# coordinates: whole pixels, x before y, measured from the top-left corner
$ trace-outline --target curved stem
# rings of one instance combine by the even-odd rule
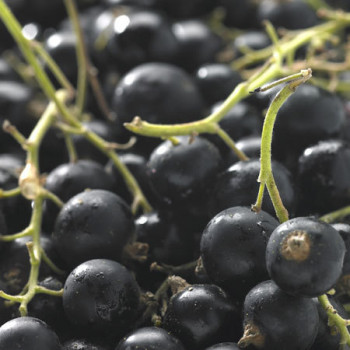
[[[14,197],[21,194],[21,189],[18,187],[15,188],[11,190],[4,190],[0,189],[0,198],[9,198]]]
[[[216,124],[216,132],[219,137],[226,143],[229,148],[231,148],[236,155],[240,160],[245,161],[249,160],[249,159],[242,151],[238,149],[235,143],[231,137],[218,125],[220,124]]]
[[[63,275],[65,272],[56,266],[52,261],[47,255],[45,251],[41,248],[41,255],[42,259],[46,264],[46,265],[50,267],[52,271],[53,271],[59,275]]]
[[[61,69],[46,50],[43,47],[41,43],[32,40],[31,44],[34,50],[45,62],[57,80],[60,84],[62,88],[67,90],[70,96],[74,96],[75,92],[75,90],[64,74]]]
[[[338,329],[340,333],[341,337],[341,344],[346,344],[350,345],[350,335],[347,329],[348,324],[349,322],[341,317],[334,308],[329,301],[329,300],[326,294],[319,296],[318,299],[321,305],[327,313],[329,320],[329,322],[332,322]]]
[[[293,94],[298,86],[311,78],[311,69],[307,70],[303,70],[299,73],[297,78],[293,75],[293,80],[289,81],[289,83],[279,91],[271,103],[266,115],[264,122],[261,139],[261,152],[260,161],[261,165],[258,180],[261,184],[257,201],[253,207],[253,208],[260,211],[262,199],[262,192],[265,185],[267,188],[269,193],[278,218],[280,222],[288,221],[288,213],[282,202],[273,176],[271,160],[271,150],[273,130],[278,111],[286,100]]]
[[[87,88],[87,66],[86,53],[84,41],[84,36],[81,28],[77,9],[74,0],[64,0],[65,6],[73,26],[77,41],[76,47],[77,57],[78,74],[77,93],[77,99],[76,104],[79,117],[82,113],[84,108],[86,92]]]
[[[151,212],[152,208],[143,193],[142,190],[134,177],[124,163],[122,163],[116,152],[108,146],[108,144],[99,136],[83,127],[81,124],[75,123],[75,127],[81,130],[82,135],[91,143],[96,147],[103,153],[107,155],[111,160],[122,176],[128,188],[133,195],[134,199],[131,208],[133,213],[136,213],[138,208],[142,207],[145,212]]]
[[[44,287],[38,285],[35,290],[36,294],[45,294],[57,297],[62,297],[63,293],[63,289],[57,290],[51,290]]]
[[[7,235],[0,236],[0,240],[2,241],[9,242],[15,240],[15,239],[30,236],[32,233],[33,228],[29,225],[27,228],[20,232],[15,234]]]
[[[340,209],[322,216],[318,219],[322,221],[323,221],[327,223],[332,223],[342,219],[350,215],[350,206],[346,206],[346,207]]]
[[[56,204],[58,208],[62,208],[62,207],[64,204],[58,196],[57,196],[53,193],[45,189],[42,189],[42,193],[43,197],[48,199],[55,203]]]

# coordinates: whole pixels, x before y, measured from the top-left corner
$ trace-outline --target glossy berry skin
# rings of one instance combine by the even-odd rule
[[[220,286],[232,296],[236,298],[243,299],[249,290],[258,283],[264,280],[268,279],[265,260],[265,253],[267,241],[272,232],[278,225],[278,221],[269,214],[263,211],[256,213],[252,211],[249,207],[233,207],[225,210],[216,215],[208,224],[203,233],[200,245],[200,249],[203,265],[208,275],[213,282]]]
[[[189,231],[184,229],[176,219],[169,214],[158,212],[152,212],[150,213],[146,213],[138,217],[135,221],[135,229],[136,241],[141,242],[148,243],[150,247],[148,254],[150,262],[158,262],[176,266],[191,261],[193,250],[193,235]]]
[[[151,264],[155,262],[162,264],[166,264],[174,266],[185,264],[199,257],[194,251],[196,245],[192,228],[187,227],[188,219],[184,214],[178,217],[166,211],[159,210],[140,215],[135,221],[135,240],[138,242],[148,243],[149,248],[147,256],[147,261],[136,265],[134,269],[136,274],[136,278],[141,287],[152,292],[157,290],[160,285],[164,280],[164,273],[156,271],[150,269]],[[187,279],[189,274],[193,271],[187,274],[181,276]]]
[[[76,45],[76,38],[74,32],[71,30],[62,30],[53,33],[46,39],[44,45],[46,50],[51,56],[59,66],[65,75],[74,86],[77,80],[78,71],[78,67],[76,62],[76,53],[75,49]],[[45,67],[49,74],[50,79],[54,82],[57,87],[60,86],[58,82],[54,77],[50,71],[48,67]]]
[[[240,57],[246,52],[247,48],[251,50],[260,50],[265,48],[271,45],[271,41],[268,35],[263,31],[254,30],[252,31],[248,31],[238,35],[233,42],[233,47],[236,56]]]
[[[170,25],[163,16],[153,11],[141,11],[139,10],[117,16],[112,23],[112,28],[107,45],[107,49],[111,57],[111,61],[122,71],[126,71],[140,64],[147,62],[170,62],[174,61],[178,50],[178,43],[171,29]]]
[[[231,302],[224,291],[220,287],[210,284],[196,284],[188,287],[172,296],[168,305],[164,318],[163,327],[182,341],[186,348],[197,350],[212,345],[219,341],[228,341],[237,340],[241,332],[241,326],[240,311]]]
[[[51,327],[56,330],[60,329],[66,321],[63,310],[62,298],[58,297],[52,297],[51,295],[43,294],[36,294],[32,301],[28,305],[28,315],[40,319],[45,322]],[[63,288],[63,284],[57,278],[50,276],[39,282],[38,285],[51,290],[58,291]]]
[[[147,159],[143,156],[139,154],[130,151],[119,155],[120,160],[129,170],[133,175],[144,193],[149,201],[152,203],[154,195],[150,185],[148,176],[147,175]],[[112,161],[109,161],[105,167],[106,171],[114,177],[116,185],[116,193],[122,197],[127,203],[132,203],[133,198],[120,172],[117,170]]]
[[[282,291],[273,281],[269,280],[259,284],[252,289],[247,295],[244,302],[244,322],[245,332],[238,344],[242,348],[265,350],[306,350],[310,348],[317,334],[319,319],[318,313],[315,303],[310,299],[291,296]]]
[[[276,27],[281,27],[293,30],[307,28],[313,26],[317,24],[317,17],[315,12],[309,5],[304,2],[300,0],[296,0],[285,2],[264,0],[259,3],[257,14],[259,23],[265,20],[269,21]]]
[[[62,164],[50,172],[47,178],[45,185],[46,189],[57,195],[62,201],[66,201],[76,194],[88,189],[97,189],[112,190],[114,185],[114,179],[106,172],[104,170],[103,166],[91,160],[80,160],[75,163],[68,163]]]
[[[9,321],[0,327],[0,350],[61,350],[61,346],[58,338],[54,331],[49,328],[46,323],[36,318],[30,317],[20,317]]]
[[[31,211],[30,202],[26,200],[23,196],[15,196],[13,197],[0,199],[0,207],[4,215],[9,234],[11,232],[17,232],[22,230],[27,226],[30,219]],[[5,154],[0,155],[0,188],[4,190],[12,190],[18,186],[18,174],[22,167],[24,167],[24,161],[19,157],[13,154]],[[18,208],[21,208],[21,215],[18,215]]]
[[[339,98],[335,95],[330,93],[325,90],[309,84],[306,84],[299,87],[296,91],[283,105],[279,111],[275,126],[272,148],[272,153],[275,158],[282,161],[287,164],[291,164],[295,167],[298,158],[306,148],[317,143],[319,141],[338,137],[345,123],[345,113],[344,108]]]
[[[226,342],[224,343],[219,343],[211,346],[203,350],[239,350],[238,344],[230,342]]]
[[[206,104],[210,106],[212,104],[226,99],[238,84],[242,82],[242,79],[239,73],[231,68],[229,65],[220,63],[212,63],[210,64],[206,64],[199,67],[195,74],[195,80],[198,86]]]
[[[172,27],[173,32],[179,43],[179,51],[176,62],[180,66],[190,72],[192,72],[202,65],[209,63],[214,63],[216,60],[216,56],[223,47],[223,40],[216,33],[215,34],[205,22],[198,19],[190,19],[187,20],[175,22]]]
[[[157,350],[185,350],[185,349],[179,340],[175,337],[162,328],[152,327],[145,327],[143,328],[139,328],[125,336],[118,344],[114,350],[150,350],[148,349]]]
[[[93,332],[102,332],[100,334],[113,331],[113,335],[122,334],[131,324],[134,320],[139,303],[139,287],[130,272],[122,265],[114,261],[105,259],[93,259],[85,262],[78,266],[71,272],[67,278],[64,286],[63,301],[63,305],[66,316],[71,323],[76,327]]]
[[[342,207],[348,205],[350,198],[350,148],[348,144],[339,140],[327,140],[319,143],[306,149],[299,159],[298,168],[298,182],[301,195],[301,210],[304,210],[305,214],[312,213],[327,213]]]
[[[130,208],[120,197],[110,191],[100,190],[91,190],[79,194],[70,199],[62,208],[57,218],[53,235],[53,240],[58,253],[63,261],[70,269],[87,260],[97,258],[107,258],[115,260],[120,260],[123,249],[127,242],[131,240],[134,229],[134,224]]]
[[[306,297],[315,297],[325,293],[331,289],[337,281],[341,274],[345,252],[345,244],[339,233],[330,225],[321,221],[311,218],[305,217],[298,217],[287,221],[277,227],[273,232],[268,242],[266,250],[266,262],[268,271],[271,278],[282,289],[286,292],[294,295]]]
[[[188,74],[178,67],[169,64],[161,63],[147,63],[138,66],[128,72],[121,80],[115,89],[113,97],[112,106],[117,115],[120,123],[131,122],[135,116],[140,116],[142,119],[152,123],[170,124],[195,120],[202,116],[204,106],[200,92]]]
[[[236,28],[247,29],[258,26],[256,15],[256,5],[257,3],[253,0],[218,0],[218,5],[223,8],[225,13],[224,22],[227,26]]]
[[[255,203],[259,187],[257,180],[260,170],[260,163],[259,159],[252,159],[248,161],[240,161],[234,164],[218,175],[212,194],[211,200],[209,204],[209,213],[212,216],[227,208],[240,205],[249,206]],[[272,168],[276,183],[280,193],[283,203],[291,215],[295,211],[296,199],[293,180],[290,172],[280,163],[276,161],[272,161]],[[276,215],[274,209],[266,189],[262,209],[272,215]]]
[[[66,202],[75,195],[82,192],[87,189],[101,189],[111,191],[113,191],[115,183],[113,177],[105,171],[102,165],[92,160],[80,160],[74,163],[65,163],[61,164],[55,168],[48,174],[45,185],[45,188],[59,197],[64,202]],[[55,204],[50,201],[46,201],[44,211],[44,227],[48,234],[52,232],[56,218],[58,214],[59,210]]]
[[[214,1],[208,0],[194,0],[190,1],[184,0],[180,0],[176,1],[176,3],[172,0],[153,0],[155,7],[163,12],[165,12],[169,17],[174,18],[191,18],[203,15],[207,13],[212,9]],[[150,1],[147,2],[150,3]]]
[[[170,141],[166,141],[160,144],[152,153],[149,159],[148,165],[148,173],[151,184],[155,191],[159,196],[160,200],[170,205],[175,205],[183,203],[200,194],[213,182],[220,167],[221,163],[221,157],[219,152],[213,144],[201,137],[197,137],[190,143],[189,137],[185,136],[178,137],[179,143],[174,146]]]
[[[20,132],[27,136],[35,124],[35,120],[28,111],[29,104],[33,97],[33,89],[21,82],[12,80],[0,80],[0,110],[1,108],[0,121],[2,126],[5,120],[7,120],[12,124],[17,127]],[[0,131],[0,146],[2,150],[8,151],[18,148],[18,145],[11,135],[7,133],[2,129]]]

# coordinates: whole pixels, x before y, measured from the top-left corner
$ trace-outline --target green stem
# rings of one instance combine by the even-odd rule
[[[84,108],[86,92],[87,88],[87,61],[86,57],[87,53],[85,48],[84,39],[83,33],[81,28],[77,9],[74,0],[64,0],[65,5],[69,16],[72,23],[77,40],[76,48],[77,56],[78,75],[77,94],[77,99],[76,104],[79,117],[82,113]]]
[[[260,183],[259,188],[257,199],[255,204],[253,205],[252,206],[252,210],[256,211],[254,212],[259,212],[261,210],[262,206],[263,199],[265,188],[265,183]]]
[[[15,234],[7,235],[0,236],[0,240],[2,241],[9,242],[15,240],[15,239],[29,236],[32,234],[32,230],[33,230],[31,226],[28,226],[27,228],[20,232]]]
[[[287,210],[284,206],[281,198],[276,184],[274,178],[273,173],[271,173],[266,184],[267,189],[275,210],[277,218],[278,218],[281,223],[286,222],[289,218],[289,214]]]
[[[65,272],[56,266],[52,261],[47,255],[45,251],[41,248],[41,255],[42,259],[46,264],[46,265],[50,267],[52,271],[59,275],[64,275]]]
[[[0,189],[0,198],[8,198],[16,196],[21,194],[21,189],[18,187],[10,190],[4,190]]]
[[[300,31],[296,31],[293,36],[287,36],[279,40],[279,52],[284,58],[288,56],[289,53],[293,53],[297,49],[319,35],[325,33],[331,34],[346,27],[350,22],[350,15],[346,16],[335,12],[334,15],[335,18],[325,23]],[[233,68],[239,70],[246,66],[252,65],[265,60],[274,55],[274,47],[273,45],[266,48],[254,52],[235,60],[232,64]]]
[[[65,131],[63,131],[66,147],[68,152],[69,158],[70,163],[75,163],[78,161],[78,157],[77,153],[71,134]]]
[[[350,335],[347,329],[348,324],[349,325],[347,320],[343,319],[337,312],[334,308],[329,301],[328,297],[325,294],[318,297],[319,302],[324,309],[327,313],[330,322],[334,323],[338,329],[340,333],[341,337],[341,344],[346,344],[350,345]]]
[[[62,297],[63,295],[63,289],[57,291],[55,290],[51,290],[44,287],[38,285],[35,290],[36,292],[36,294],[45,294],[57,297]]]
[[[38,83],[45,94],[50,100],[54,101],[59,111],[66,119],[71,120],[73,118],[65,106],[61,101],[57,99],[56,95],[56,91],[53,85],[45,72],[39,63],[35,55],[32,51],[31,42],[27,39],[23,35],[20,23],[17,20],[12,13],[4,0],[0,0],[0,18],[4,23],[6,27],[16,42],[26,60],[33,69]]]
[[[298,86],[308,80],[311,76],[311,69],[307,70],[304,70],[299,73],[297,78],[293,75],[293,79],[284,87],[279,91],[271,103],[267,112],[264,122],[261,139],[261,150],[260,161],[261,165],[258,180],[261,184],[257,201],[253,207],[257,210],[261,209],[262,193],[265,185],[266,185],[278,218],[282,222],[288,220],[288,213],[282,202],[273,176],[271,158],[271,150],[273,131],[274,126],[278,111],[286,100],[293,94]]]
[[[218,125],[220,124],[216,124],[217,128],[216,132],[219,137],[224,141],[229,148],[231,148],[236,155],[240,160],[245,161],[249,160],[249,159],[242,151],[238,149],[235,143],[231,137]]]
[[[323,221],[327,223],[332,223],[342,219],[350,215],[350,206],[346,206],[346,207],[340,209],[322,216],[318,219],[322,221]]]
[[[37,244],[33,242],[27,243],[28,252],[30,257],[30,261],[31,267],[29,279],[27,285],[27,289],[26,293],[22,296],[20,305],[19,309],[21,316],[26,316],[28,312],[27,307],[28,303],[34,298],[36,290],[39,275],[40,261],[40,253],[37,257],[36,248]]]
[[[59,197],[55,195],[55,194],[51,192],[46,190],[47,189],[42,189],[42,193],[43,197],[48,199],[55,203],[56,204],[58,208],[62,208],[64,204]]]
[[[233,107],[237,103],[249,94],[249,91],[255,90],[255,89],[274,77],[279,70],[278,66],[276,64],[272,64],[271,66],[264,70],[264,72],[253,81],[249,81],[239,84],[219,108],[207,117],[201,120],[187,123],[170,125],[152,124],[142,120],[140,117],[135,117],[131,123],[125,123],[124,126],[129,130],[139,135],[154,137],[167,137],[192,134],[193,133],[209,133],[213,134],[217,133],[217,129],[216,125]]]
[[[69,81],[60,68],[50,55],[43,47],[41,43],[34,41],[31,44],[34,50],[45,62],[57,80],[60,84],[62,88],[67,90],[70,96],[73,97],[75,93],[75,89],[74,88]]]
[[[12,302],[16,302],[18,303],[22,302],[23,298],[22,296],[18,295],[19,296],[15,296],[5,293],[4,291],[0,290],[0,297]]]
[[[28,149],[28,155],[27,162],[35,165],[39,170],[39,148],[43,139],[47,132],[54,122],[57,112],[57,107],[54,102],[50,102],[48,106],[43,114],[32,131],[27,141]],[[68,93],[63,90],[55,92],[55,96],[56,100],[63,104],[68,97]]]
[[[152,208],[143,193],[136,180],[132,175],[127,167],[122,163],[117,154],[114,150],[106,146],[106,142],[100,137],[94,133],[88,130],[84,134],[84,135],[88,141],[95,145],[98,149],[109,157],[122,176],[128,188],[133,195],[134,199],[131,208],[133,213],[136,213],[138,208],[141,206],[145,212],[151,212]]]
[[[8,133],[20,144],[23,149],[26,149],[26,143],[27,141],[24,135],[13,125],[7,120],[5,120],[2,125],[3,131],[4,131]]]
[[[331,7],[323,0],[304,0],[306,3],[316,11],[322,8],[330,9]]]

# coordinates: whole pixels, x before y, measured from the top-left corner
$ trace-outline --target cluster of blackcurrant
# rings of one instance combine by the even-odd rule
[[[0,0],[0,124],[0,249],[0,350],[342,350],[350,348],[350,251],[350,52],[348,38],[350,23],[350,1],[344,0],[107,0]]]

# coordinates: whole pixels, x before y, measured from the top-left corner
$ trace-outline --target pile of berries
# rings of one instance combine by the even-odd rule
[[[349,52],[350,2],[346,0],[307,1],[299,0],[20,0],[16,2],[0,0],[0,103],[0,218],[0,350],[239,350],[344,350],[350,345],[350,335],[347,330],[350,289],[350,114]],[[276,91],[261,92],[265,83],[307,68],[310,63],[315,77],[295,90],[278,111],[272,142],[271,166],[280,205],[269,189],[260,194],[261,149],[267,145],[262,136],[266,111]],[[280,223],[275,208],[283,204],[290,218]],[[262,208],[254,206],[258,198],[263,195]],[[16,33],[16,18],[22,26]],[[328,8],[317,13],[316,7]],[[35,54],[36,64],[29,60]]]

